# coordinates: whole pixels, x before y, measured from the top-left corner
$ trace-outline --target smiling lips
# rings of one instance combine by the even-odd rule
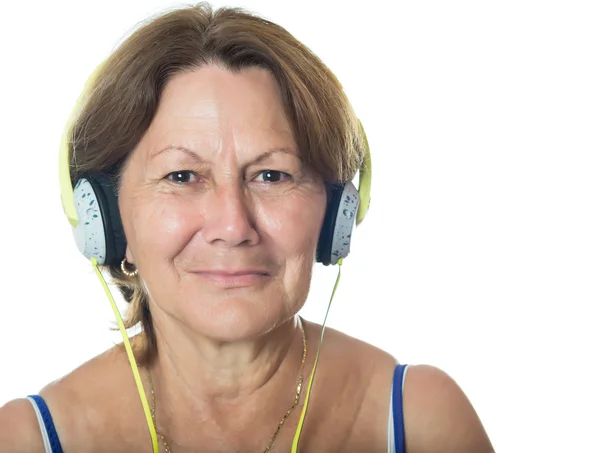
[[[230,271],[222,270],[211,270],[193,271],[192,273],[202,278],[211,284],[223,288],[237,288],[248,287],[263,282],[269,277],[269,273],[263,270],[247,269],[235,270]]]

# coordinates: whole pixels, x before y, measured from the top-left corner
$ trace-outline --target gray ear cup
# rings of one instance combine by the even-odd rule
[[[89,259],[93,257],[97,259],[99,264],[104,264],[106,259],[106,245],[105,228],[98,196],[87,178],[82,178],[76,184],[74,190],[74,197],[77,214],[79,221],[78,226],[72,230],[77,246],[81,253]]]
[[[348,182],[343,186],[335,186],[329,187],[329,191],[327,208],[319,240],[317,251],[317,261],[325,265],[336,264],[340,258],[347,257],[350,251],[350,242],[356,215],[359,204],[359,195],[357,190],[352,182]]]
[[[350,242],[356,215],[359,204],[359,193],[351,181],[344,186],[339,205],[332,237],[331,258],[331,263],[336,263],[340,258],[344,258],[348,256],[350,252]]]
[[[74,189],[74,197],[79,223],[73,231],[78,248],[88,259],[95,257],[100,265],[108,265],[117,264],[125,257],[126,242],[118,207],[118,200],[113,187],[108,177],[102,174],[94,174],[79,179]]]

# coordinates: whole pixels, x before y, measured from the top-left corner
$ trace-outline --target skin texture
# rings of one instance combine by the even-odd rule
[[[268,331],[291,317],[302,305],[307,295],[318,235],[325,211],[326,196],[323,182],[303,165],[280,101],[277,86],[268,72],[257,68],[247,69],[241,78],[214,65],[195,72],[177,75],[167,87],[155,118],[126,167],[121,190],[121,208],[128,245],[127,259],[137,266],[157,309],[155,320],[162,328],[166,328],[167,317],[180,328],[193,330],[218,342],[232,342]],[[222,288],[209,281],[202,271],[252,269],[269,274],[256,284],[241,288]],[[181,170],[189,172],[168,175]]]
[[[306,300],[326,201],[323,181],[302,163],[273,77],[264,69],[250,68],[235,74],[214,65],[175,75],[168,83],[153,122],[127,162],[120,191],[120,208],[128,243],[127,260],[136,266],[147,290],[159,347],[157,360],[141,374],[147,391],[150,372],[156,392],[158,431],[166,436],[173,452],[262,452],[293,399],[303,349],[298,312]],[[380,349],[328,328],[300,448],[304,452],[387,452],[387,424],[395,359]],[[40,391],[50,407],[65,452],[149,451],[148,431],[123,347],[117,346]],[[489,452],[493,450],[472,406],[455,382],[439,369],[415,365],[407,372],[404,399],[407,451],[411,453],[446,452]],[[0,451],[44,452],[34,411],[26,400],[15,400],[0,409]],[[289,451],[301,409],[297,407],[283,426],[271,452]],[[317,350],[320,326],[304,321],[308,353],[304,375],[307,380]]]

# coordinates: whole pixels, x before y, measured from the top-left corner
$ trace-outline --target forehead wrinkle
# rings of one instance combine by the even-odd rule
[[[184,153],[195,161],[199,161],[205,163],[209,163],[214,152],[204,156],[200,151],[204,149],[216,149],[215,145],[222,140],[218,133],[219,127],[212,126],[209,128],[192,127],[184,125],[180,125],[176,127],[169,128],[159,135],[157,130],[154,132],[155,138],[149,135],[148,140],[158,144],[153,146],[149,146],[150,150],[148,156],[148,160],[151,161],[163,153],[175,152],[179,151]],[[205,120],[208,118],[201,118]]]
[[[158,143],[162,142],[165,146],[157,146],[150,151],[149,161],[166,152],[182,152],[198,163],[216,164],[215,159],[222,160],[230,172],[237,167],[244,167],[264,161],[273,155],[281,152],[301,159],[292,133],[287,122],[287,118],[260,111],[249,123],[226,112],[230,106],[220,106],[221,108],[205,108],[211,105],[219,104],[218,99],[201,100],[202,108],[181,114],[169,115],[166,109],[155,124],[156,128],[154,135]],[[259,142],[271,142],[271,146],[267,150]],[[254,150],[249,157],[246,150]],[[257,156],[255,151],[262,151]]]
[[[209,162],[213,156],[229,154],[237,161],[245,154],[244,150],[253,149],[262,151],[259,155],[245,159],[250,163],[262,161],[279,152],[299,157],[299,152],[290,130],[286,127],[281,128],[273,124],[256,127],[248,124],[240,125],[223,115],[210,118],[197,116],[193,118],[186,116],[179,119],[190,120],[197,124],[162,125],[155,123],[155,130],[147,136],[150,151],[148,156],[150,161],[163,153],[177,151],[183,152],[195,161]],[[272,146],[267,149],[260,142],[271,142]],[[203,155],[202,151],[209,151],[208,155]],[[152,147],[152,141],[158,144]]]
[[[195,160],[203,163],[207,161],[197,153],[190,149],[183,146],[177,145],[168,145],[168,146],[158,150],[159,151],[153,151],[150,156],[150,160],[154,159],[160,155],[165,153],[174,152],[178,152],[176,151],[182,152],[189,156],[194,160]]]

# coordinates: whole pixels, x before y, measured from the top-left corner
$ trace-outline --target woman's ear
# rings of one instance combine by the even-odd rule
[[[132,253],[130,248],[128,244],[126,247],[126,251],[125,255],[127,262],[131,264],[135,264],[135,260]]]

